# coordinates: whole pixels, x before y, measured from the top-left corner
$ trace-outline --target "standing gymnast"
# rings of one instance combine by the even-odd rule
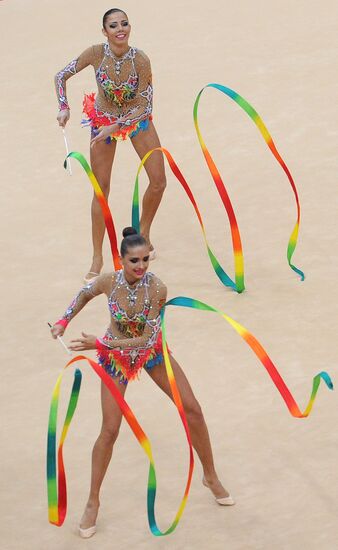
[[[98,88],[97,94],[86,95],[83,101],[85,118],[83,124],[91,126],[91,137],[90,160],[93,171],[106,198],[109,194],[111,174],[117,141],[129,137],[140,159],[150,150],[161,145],[152,120],[152,100],[153,94],[151,68],[149,59],[142,51],[128,45],[131,28],[126,12],[114,7],[104,14],[102,32],[107,39],[106,43],[90,47],[54,76],[59,106],[58,123],[64,128],[70,117],[70,110],[66,93],[66,81],[89,65],[93,65]],[[144,163],[149,180],[149,184],[143,198],[140,226],[141,233],[150,245],[150,259],[155,259],[155,251],[150,242],[150,228],[166,186],[166,180],[162,153],[156,152]],[[91,208],[93,255],[91,266],[85,277],[85,282],[98,275],[103,267],[102,245],[105,231],[105,225],[99,204],[94,194]]]
[[[124,396],[129,381],[137,378],[143,368],[160,388],[172,399],[172,394],[167,376],[162,353],[162,342],[160,310],[166,301],[167,290],[165,286],[154,274],[147,272],[149,261],[149,245],[143,236],[137,234],[133,228],[125,228],[121,248],[122,269],[113,273],[101,275],[84,287],[76,296],[61,319],[50,329],[54,338],[62,336],[68,324],[92,298],[101,294],[106,294],[111,317],[110,325],[102,339],[83,333],[82,337],[72,341],[70,349],[75,352],[93,349],[98,349],[98,362],[112,378],[121,395]],[[122,417],[121,411],[108,389],[102,382],[101,387],[101,399],[103,420],[100,434],[93,448],[91,485],[88,501],[79,528],[80,535],[85,539],[96,533],[96,520],[100,503],[99,498],[100,488],[112,455],[113,447],[118,435]],[[170,361],[181,396],[193,444],[203,467],[203,482],[212,492],[219,505],[233,505],[234,501],[221,483],[215,470],[208,430],[199,404],[182,369],[170,353]]]

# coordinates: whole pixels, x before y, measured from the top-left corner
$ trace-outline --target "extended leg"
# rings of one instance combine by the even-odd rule
[[[106,386],[101,382],[101,389],[102,417],[102,425],[100,434],[94,445],[92,453],[92,468],[90,492],[86,507],[80,523],[81,529],[87,529],[95,525],[100,503],[99,498],[100,489],[108,466],[111,459],[114,444],[118,436],[122,418],[122,414],[119,407]],[[116,378],[115,385],[123,396],[126,390],[126,386],[122,384]]]
[[[203,467],[204,479],[216,498],[227,498],[229,494],[219,480],[215,469],[212,450],[208,431],[201,408],[183,371],[174,358],[170,354],[170,360],[181,396],[183,405],[185,411],[193,445],[197,453]],[[147,372],[161,389],[172,399],[171,390],[164,365],[159,365]]]

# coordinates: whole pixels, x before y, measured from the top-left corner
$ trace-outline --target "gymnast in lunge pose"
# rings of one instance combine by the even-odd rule
[[[83,102],[85,118],[83,124],[91,126],[91,139],[90,158],[92,169],[107,199],[109,194],[111,174],[117,141],[129,137],[140,159],[150,150],[161,145],[152,120],[152,101],[153,93],[150,61],[144,52],[128,45],[131,27],[127,15],[121,9],[113,8],[104,13],[102,32],[107,39],[106,43],[90,47],[54,76],[59,106],[58,123],[64,128],[70,117],[70,110],[66,93],[66,80],[90,65],[94,68],[98,89],[97,94],[86,95]],[[144,163],[149,180],[149,184],[143,198],[140,226],[141,233],[150,245],[150,259],[154,259],[155,252],[150,242],[150,227],[160,203],[166,184],[163,156],[161,152],[156,152]],[[93,253],[92,263],[85,278],[85,282],[98,275],[103,267],[102,246],[105,230],[105,226],[99,203],[94,195],[91,208]]]
[[[129,381],[137,378],[143,368],[159,387],[172,399],[171,391],[164,364],[161,332],[160,311],[166,300],[167,288],[154,274],[147,272],[149,261],[149,245],[143,236],[137,234],[133,228],[126,228],[123,233],[124,237],[121,244],[121,258],[123,269],[111,274],[103,274],[82,288],[70,305],[63,316],[51,329],[54,339],[63,334],[67,325],[92,298],[103,293],[107,295],[111,319],[110,324],[103,338],[99,339],[93,335],[82,333],[82,337],[71,341],[70,349],[76,352],[93,349],[98,349],[98,362],[112,378],[120,393],[124,396]],[[88,500],[80,525],[80,535],[85,538],[92,536],[96,530],[96,520],[99,508],[99,496],[101,485],[111,458],[113,447],[118,435],[122,417],[120,409],[106,386],[102,383],[101,390],[102,412],[103,416],[101,432],[93,448],[91,486]],[[182,369],[170,353],[170,360],[181,396],[186,415],[193,444],[203,467],[203,482],[212,492],[219,505],[231,505],[235,502],[219,481],[214,465],[210,441],[206,424],[199,404]]]

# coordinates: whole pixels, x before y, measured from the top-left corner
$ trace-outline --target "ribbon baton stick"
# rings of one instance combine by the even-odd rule
[[[69,153],[69,148],[65,128],[62,128],[62,131],[65,145],[67,156],[67,167],[69,171],[69,174],[72,175],[71,161],[70,160],[68,157]]]
[[[72,353],[71,351],[67,346],[61,336],[58,335],[57,338],[58,340],[65,349],[68,354],[71,355],[72,355]],[[52,328],[51,322],[50,324],[49,322],[47,323],[50,328]]]

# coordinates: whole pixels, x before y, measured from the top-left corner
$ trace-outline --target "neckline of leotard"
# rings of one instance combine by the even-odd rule
[[[115,63],[117,63],[115,62],[121,63],[128,59],[134,60],[137,50],[137,48],[130,46],[127,52],[120,57],[116,56],[111,50],[109,45],[106,41],[106,43],[103,43],[104,55],[109,57],[113,59]]]
[[[128,282],[125,277],[123,268],[115,272],[116,274],[116,284],[124,284],[126,287],[133,288],[133,285],[128,283]],[[135,287],[134,288],[138,286],[149,286],[149,279],[152,274],[150,272],[146,271],[147,272],[143,275],[142,279],[135,283],[134,282]]]
[[[147,271],[138,284],[145,287],[145,297],[143,306],[142,310],[133,314],[133,316],[129,316],[126,310],[120,305],[116,295],[116,290],[119,285],[127,286],[128,284],[125,280],[123,269],[116,272],[116,276],[115,283],[113,287],[110,295],[108,299],[108,304],[111,314],[116,313],[120,313],[128,319],[128,321],[132,321],[136,320],[140,316],[144,316],[145,312],[149,307],[149,297],[148,290],[150,282],[150,278],[154,275]],[[117,305],[118,311],[112,311],[112,307],[115,303],[116,307]]]

